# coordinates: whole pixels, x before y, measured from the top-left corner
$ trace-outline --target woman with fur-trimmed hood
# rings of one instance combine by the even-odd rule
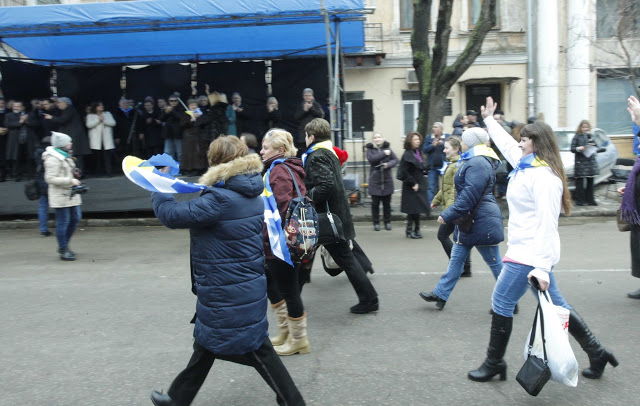
[[[274,350],[268,337],[266,279],[264,272],[263,228],[264,204],[260,196],[264,188],[261,172],[263,164],[258,154],[247,154],[247,148],[236,136],[222,136],[211,143],[208,152],[209,169],[198,182],[209,186],[200,196],[189,201],[176,202],[172,194],[152,193],[152,201],[155,214],[164,225],[170,228],[189,228],[191,237],[190,256],[194,288],[197,298],[194,335],[194,351],[187,368],[177,376],[166,394],[153,391],[151,398],[155,405],[188,405],[192,402],[216,358],[254,367],[274,390],[279,404],[304,405],[304,401],[285,367]]]

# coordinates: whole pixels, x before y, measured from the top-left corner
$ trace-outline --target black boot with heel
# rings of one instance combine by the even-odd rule
[[[583,370],[582,374],[585,378],[592,379],[599,379],[602,375],[607,364],[610,363],[613,367],[617,367],[619,363],[610,350],[602,346],[598,339],[594,335],[580,316],[575,310],[571,310],[569,320],[569,332],[577,341],[588,356],[590,363],[590,367]]]
[[[468,372],[468,379],[479,382],[486,382],[492,379],[494,376],[499,375],[501,381],[506,380],[506,364],[504,360],[504,356],[512,329],[513,318],[501,316],[493,312],[489,345],[487,351],[487,357],[479,369]]]

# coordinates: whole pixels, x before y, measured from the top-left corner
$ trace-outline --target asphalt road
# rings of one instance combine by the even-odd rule
[[[358,301],[344,274],[333,279],[316,267],[302,295],[308,314],[311,354],[283,358],[285,363],[309,405],[637,405],[640,376],[637,360],[640,355],[640,301],[626,298],[626,292],[640,288],[640,280],[631,277],[627,233],[618,233],[613,219],[584,218],[561,220],[562,258],[555,271],[565,297],[573,304],[604,344],[611,348],[620,362],[619,368],[608,367],[602,380],[581,379],[575,389],[550,381],[537,398],[529,397],[514,379],[523,361],[523,348],[536,305],[532,294],[522,299],[506,356],[508,367],[506,382],[475,383],[465,377],[483,361],[488,340],[490,297],[494,281],[477,251],[473,253],[473,278],[462,279],[442,312],[419,298],[417,292],[432,289],[447,266],[446,257],[435,237],[436,222],[423,222],[423,241],[403,238],[403,223],[395,222],[393,231],[374,232],[368,223],[356,225],[359,241],[375,265],[374,284],[380,295],[381,309],[377,314],[351,315],[347,309]],[[79,259],[71,264],[58,260],[54,237],[41,238],[35,230],[1,230],[0,240],[0,406],[76,406],[148,405],[151,389],[167,389],[175,375],[185,367],[191,354],[192,326],[188,322],[193,314],[195,298],[189,291],[188,232],[157,227],[92,227],[78,230],[71,244]],[[253,369],[218,360],[193,405],[276,405],[275,396]],[[589,364],[586,356],[573,339],[571,344],[582,369]]]

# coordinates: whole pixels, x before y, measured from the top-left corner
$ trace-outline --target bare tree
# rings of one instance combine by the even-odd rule
[[[592,42],[597,51],[596,64],[604,68],[599,70],[599,74],[608,78],[626,79],[630,81],[637,97],[640,97],[640,91],[638,87],[640,83],[640,3],[636,0],[597,0],[597,26],[596,39]]]
[[[417,130],[424,135],[429,127],[429,123],[442,120],[444,116],[444,103],[450,89],[481,53],[481,47],[486,35],[495,24],[495,16],[496,0],[483,0],[479,18],[470,34],[469,39],[465,48],[452,65],[447,66],[448,49],[450,36],[452,29],[450,23],[454,0],[440,0],[439,3],[434,45],[431,51],[429,44],[429,28],[432,0],[413,0],[414,7],[413,30],[411,40],[413,63],[419,84],[420,98],[420,118]]]

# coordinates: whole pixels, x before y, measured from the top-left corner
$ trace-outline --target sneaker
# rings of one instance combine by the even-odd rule
[[[45,232],[41,232],[41,236],[46,237],[50,236],[53,234],[49,231],[43,231]]]
[[[66,261],[75,261],[76,259],[75,255],[71,251],[67,249],[67,250],[60,254],[60,259]]]

